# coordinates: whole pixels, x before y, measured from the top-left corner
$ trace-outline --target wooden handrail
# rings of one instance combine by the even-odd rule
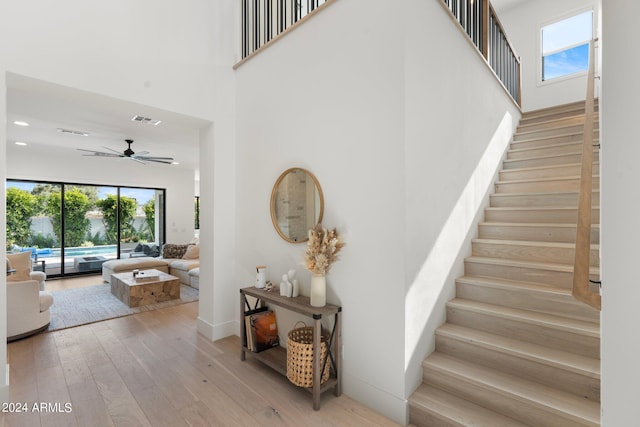
[[[587,92],[585,105],[584,131],[578,214],[572,295],[577,299],[599,310],[601,309],[601,297],[599,293],[591,291],[589,285],[590,255],[591,224],[592,216],[592,178],[593,156],[594,92],[594,40],[590,42],[589,61],[589,68],[587,80]]]

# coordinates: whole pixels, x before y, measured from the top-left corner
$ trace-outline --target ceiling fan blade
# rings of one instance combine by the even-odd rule
[[[125,157],[121,154],[116,154],[108,153],[92,150],[81,149],[77,149],[77,150],[87,152],[92,154],[84,154],[84,156],[95,156],[114,157]]]
[[[143,151],[135,153],[135,157],[138,157],[143,156],[147,154],[149,154],[149,152],[147,151]]]
[[[144,160],[158,163],[169,164],[173,164],[171,163],[173,162],[169,161],[154,159],[146,159]]]
[[[129,160],[135,161],[139,163],[144,164],[146,165],[147,164],[143,161],[139,159],[134,156],[126,156],[126,158],[131,159]]]
[[[149,156],[145,156],[135,155],[135,157],[145,160],[170,160],[170,161],[174,160],[173,157],[165,157]]]
[[[104,148],[115,153],[116,153],[121,156],[124,157],[123,153],[120,151],[113,149],[109,147],[104,146],[101,148]]]

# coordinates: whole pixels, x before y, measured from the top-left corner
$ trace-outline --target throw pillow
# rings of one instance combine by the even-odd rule
[[[189,245],[185,253],[182,258],[185,259],[198,259],[199,257],[199,246],[195,245]]]
[[[187,249],[188,244],[172,244],[168,243],[163,246],[162,258],[169,259],[179,259],[183,257]]]
[[[7,281],[12,282],[19,281],[30,280],[31,264],[31,251],[26,251],[28,252],[24,252],[13,254],[7,254],[7,259],[10,264],[12,268],[16,270],[12,275],[7,276]]]

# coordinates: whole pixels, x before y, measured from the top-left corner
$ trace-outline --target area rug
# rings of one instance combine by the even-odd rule
[[[197,289],[182,285],[179,299],[137,307],[129,307],[111,293],[110,283],[79,288],[51,291],[54,301],[51,311],[51,322],[47,331],[53,331],[114,318],[195,301],[199,300],[199,293]]]

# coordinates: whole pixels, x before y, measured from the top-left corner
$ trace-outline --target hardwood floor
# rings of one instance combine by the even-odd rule
[[[283,377],[256,361],[239,359],[239,338],[234,336],[213,343],[196,333],[198,303],[194,302],[83,326],[43,334],[8,344],[8,356],[10,367],[10,395],[12,404],[27,404],[28,412],[0,414],[0,426],[172,426],[394,426],[398,425],[344,395],[336,397],[330,392],[323,394],[319,412],[312,409],[311,394],[292,385]],[[38,412],[33,410],[33,404],[49,404],[48,410]]]
[[[50,291],[69,289],[74,288],[78,288],[95,285],[103,283],[102,276],[99,274],[95,275],[86,275],[73,277],[69,277],[58,279],[46,279],[45,290]]]

